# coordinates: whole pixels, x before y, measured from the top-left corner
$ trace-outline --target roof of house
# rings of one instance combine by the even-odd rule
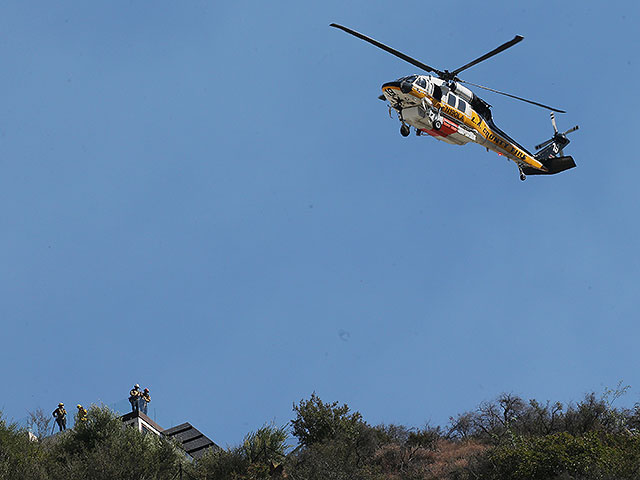
[[[148,416],[142,412],[130,412],[120,417],[124,423],[137,417],[141,419],[152,427],[159,432],[164,432],[164,429],[160,426]]]
[[[162,434],[178,441],[189,455],[194,458],[199,458],[210,448],[217,450],[221,448],[189,423],[187,422],[180,425],[162,431]]]

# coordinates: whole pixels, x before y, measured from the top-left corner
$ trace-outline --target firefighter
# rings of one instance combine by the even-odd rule
[[[87,410],[80,405],[82,404],[78,404],[77,407],[78,410],[77,415],[78,422],[82,423],[86,423],[88,421]]]
[[[142,412],[147,415],[148,404],[151,400],[148,387],[147,389],[146,387],[141,395],[141,402]]]
[[[59,427],[59,431],[61,432],[66,429],[66,415],[67,413],[62,402],[60,402],[57,409],[54,410],[52,414],[55,420]]]
[[[136,413],[139,412],[139,403],[140,397],[142,393],[139,389],[139,384],[135,384],[133,389],[130,390],[130,394],[129,401],[131,404],[132,408],[132,412]]]

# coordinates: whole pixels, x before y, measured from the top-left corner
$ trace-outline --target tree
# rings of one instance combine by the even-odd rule
[[[585,395],[584,399],[575,406],[571,405],[568,407],[564,417],[564,430],[574,435],[583,435],[589,432],[597,431],[606,432],[614,432],[620,430],[619,412],[609,407],[603,398],[598,398],[594,392]]]
[[[237,447],[224,450],[223,449],[215,450],[211,449],[200,458],[195,461],[187,470],[193,478],[205,480],[222,480],[246,478],[250,463],[242,447]]]
[[[88,410],[88,420],[80,423],[59,437],[54,437],[48,446],[46,468],[52,478],[64,478],[70,480],[77,480],[89,478],[97,480],[128,480],[133,478],[161,480],[174,478],[184,458],[178,447],[167,438],[150,434],[144,434],[133,428],[124,428],[120,418],[106,407],[94,406]]]
[[[368,471],[368,465],[380,443],[391,432],[369,426],[362,419],[360,412],[351,412],[346,404],[340,405],[336,402],[323,403],[314,392],[308,400],[301,400],[299,404],[292,406],[297,416],[291,423],[294,435],[298,438],[301,447],[289,459],[289,467],[296,477],[302,479],[338,479],[371,478]],[[395,433],[404,434],[395,428]]]
[[[558,432],[562,429],[563,412],[564,406],[559,402],[552,403],[548,401],[544,404],[532,399],[519,418],[516,426],[518,434],[525,435],[546,435]]]
[[[523,412],[525,405],[524,401],[518,396],[511,394],[503,393],[493,402],[485,402],[479,406],[476,422],[476,427],[494,443],[498,443],[506,437],[511,437],[516,423]]]
[[[271,466],[280,464],[285,458],[286,452],[290,446],[285,443],[289,436],[286,427],[276,427],[273,423],[265,425],[255,432],[248,433],[245,437],[242,448],[250,464],[248,469],[252,476],[258,478],[267,477]]]
[[[429,449],[434,449],[438,443],[443,437],[441,429],[439,426],[433,427],[428,424],[422,429],[417,429],[409,433],[406,443],[409,446],[421,447]]]
[[[19,428],[16,423],[6,421],[3,417],[2,412],[0,412],[0,479],[20,479],[25,480],[45,478],[44,473],[39,461],[41,456],[38,447],[38,443],[30,441],[26,430]]]
[[[283,460],[289,447],[286,443],[289,436],[286,427],[276,427],[273,423],[264,425],[263,427],[246,435],[243,444],[243,450],[251,463],[261,462],[267,465],[272,461],[278,463]]]
[[[51,434],[50,428],[53,418],[52,416],[48,415],[44,412],[42,408],[37,408],[36,410],[28,412],[29,417],[27,421],[27,424],[30,430],[41,440],[47,436]]]
[[[308,400],[301,400],[298,405],[294,404],[293,409],[296,413],[296,418],[291,421],[294,435],[302,445],[307,446],[340,436],[347,439],[356,437],[359,431],[358,427],[363,424],[362,415],[357,411],[352,413],[346,404],[339,406],[337,401],[332,403],[324,403],[314,392]]]
[[[450,417],[449,437],[455,439],[463,439],[474,438],[497,444],[506,439],[511,440],[526,409],[526,403],[518,396],[504,392],[496,400],[481,403],[475,412],[466,412],[455,417]]]
[[[592,432],[582,436],[575,436],[565,432],[550,435],[522,438],[513,445],[504,444],[493,449],[486,458],[481,478],[489,480],[501,480],[506,478],[516,480],[545,480],[561,478],[587,480],[634,480],[638,478],[639,457],[638,450],[640,439]]]
[[[273,424],[266,424],[259,429],[246,435],[241,446],[228,449],[211,450],[188,467],[187,471],[193,478],[210,480],[245,479],[265,479],[270,477],[270,471],[283,462],[289,447],[286,443],[289,436],[286,427],[277,427]]]
[[[449,418],[450,425],[448,431],[447,436],[453,439],[460,440],[465,440],[471,437],[475,432],[474,424],[476,415],[472,412],[466,412]]]

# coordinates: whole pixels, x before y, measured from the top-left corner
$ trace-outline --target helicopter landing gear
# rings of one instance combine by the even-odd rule
[[[436,130],[440,130],[440,129],[442,126],[442,121],[438,119],[437,119],[433,121],[433,129]]]
[[[400,131],[401,135],[404,137],[406,137],[410,135],[410,127],[407,125],[403,123],[401,126]]]
[[[519,166],[518,166],[520,178],[521,181],[525,181],[526,180],[526,176],[521,167]]]

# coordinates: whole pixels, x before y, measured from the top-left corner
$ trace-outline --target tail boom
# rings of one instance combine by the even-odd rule
[[[545,159],[538,159],[544,166],[546,171],[526,166],[521,167],[522,171],[525,175],[550,175],[559,173],[572,168],[576,167],[576,163],[571,156],[563,156],[559,157],[553,157]]]

